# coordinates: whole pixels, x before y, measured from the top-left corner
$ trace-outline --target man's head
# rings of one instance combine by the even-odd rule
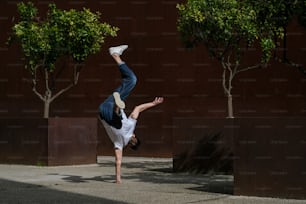
[[[141,143],[139,139],[140,138],[137,138],[135,134],[133,134],[128,144],[131,149],[136,150],[138,149]]]

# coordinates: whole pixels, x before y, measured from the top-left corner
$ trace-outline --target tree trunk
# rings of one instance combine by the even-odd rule
[[[230,93],[227,95],[228,99],[228,117],[226,118],[234,118],[233,109],[232,95]]]
[[[225,94],[226,95],[228,99],[227,102],[227,106],[228,114],[227,118],[234,118],[233,109],[232,96],[231,92],[232,88],[232,81],[234,77],[233,72],[230,66],[227,66],[226,63],[222,63],[224,69],[223,72],[222,79],[222,83]],[[227,73],[228,71],[228,75]],[[228,80],[227,78],[228,76]]]
[[[48,99],[44,101],[44,118],[48,118],[49,116],[50,104],[50,100]]]

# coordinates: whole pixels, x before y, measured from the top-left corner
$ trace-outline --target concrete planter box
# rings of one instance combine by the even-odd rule
[[[97,145],[97,118],[50,118],[46,119],[40,118],[31,118],[17,119],[13,118],[11,119],[0,119],[0,163],[11,164],[23,164],[48,166],[65,165],[72,165],[96,163],[97,155],[96,151]]]
[[[306,118],[248,118],[246,119],[238,119],[236,122],[240,127],[234,138],[234,153],[235,157],[234,164],[234,191],[235,195],[242,195],[257,196],[287,198],[306,199]]]
[[[174,171],[189,171],[203,173],[211,172],[220,173],[232,173],[234,176],[234,187],[231,192],[236,195],[288,198],[302,199],[306,199],[306,118],[242,118],[228,119],[206,118],[178,118],[174,120],[173,147],[173,165]]]
[[[232,132],[233,124],[233,120],[204,118],[176,118],[174,121],[173,146],[173,170],[176,172],[186,171],[196,173],[206,173],[210,172],[232,174],[233,172],[233,130]]]

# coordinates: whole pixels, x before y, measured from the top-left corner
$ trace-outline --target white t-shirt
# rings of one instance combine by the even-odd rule
[[[114,144],[114,148],[117,148],[121,150],[127,145],[131,137],[133,136],[137,121],[131,117],[127,118],[126,115],[122,109],[121,110],[122,118],[121,123],[122,121],[122,127],[119,129],[117,129],[111,126],[103,120],[102,119],[103,126],[104,126],[109,137],[113,143]]]

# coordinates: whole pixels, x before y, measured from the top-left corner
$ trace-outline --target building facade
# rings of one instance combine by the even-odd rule
[[[113,90],[119,84],[120,76],[118,70],[108,53],[108,47],[124,43],[129,45],[129,49],[123,54],[123,59],[134,71],[138,78],[138,84],[128,100],[126,110],[128,114],[136,104],[152,100],[156,96],[163,96],[165,100],[164,104],[148,111],[140,116],[136,132],[143,140],[143,148],[136,154],[144,155],[171,156],[172,149],[173,131],[177,126],[172,122],[174,118],[202,117],[207,118],[225,118],[227,114],[227,101],[222,88],[222,67],[216,60],[209,58],[204,46],[189,50],[185,49],[180,41],[180,37],[176,29],[177,13],[176,4],[184,1],[178,0],[93,0],[89,1],[75,0],[59,1],[53,1],[58,8],[67,9],[73,8],[78,9],[85,7],[102,13],[102,20],[120,28],[117,38],[108,38],[102,48],[101,52],[90,57],[83,65],[78,85],[57,99],[51,104],[50,117],[97,117],[97,110],[99,105]],[[245,72],[235,78],[233,91],[234,117],[306,117],[306,77],[295,68],[273,61],[266,68]],[[28,71],[24,69],[24,59],[18,45],[14,44],[9,47],[5,44],[15,21],[18,17],[16,5],[19,1],[11,0],[0,1],[0,57],[0,118],[35,118],[43,116],[43,103],[32,91]],[[306,66],[306,30],[293,21],[288,28],[288,56],[295,62]],[[105,134],[103,127],[99,124],[99,154],[107,155],[112,153],[110,142]],[[70,73],[68,68],[56,82],[56,90],[63,88],[70,82]],[[51,1],[32,1],[40,8],[39,12],[42,16]],[[258,53],[256,49],[250,49],[245,63],[251,62]],[[60,66],[71,66],[69,61],[63,61]]]

